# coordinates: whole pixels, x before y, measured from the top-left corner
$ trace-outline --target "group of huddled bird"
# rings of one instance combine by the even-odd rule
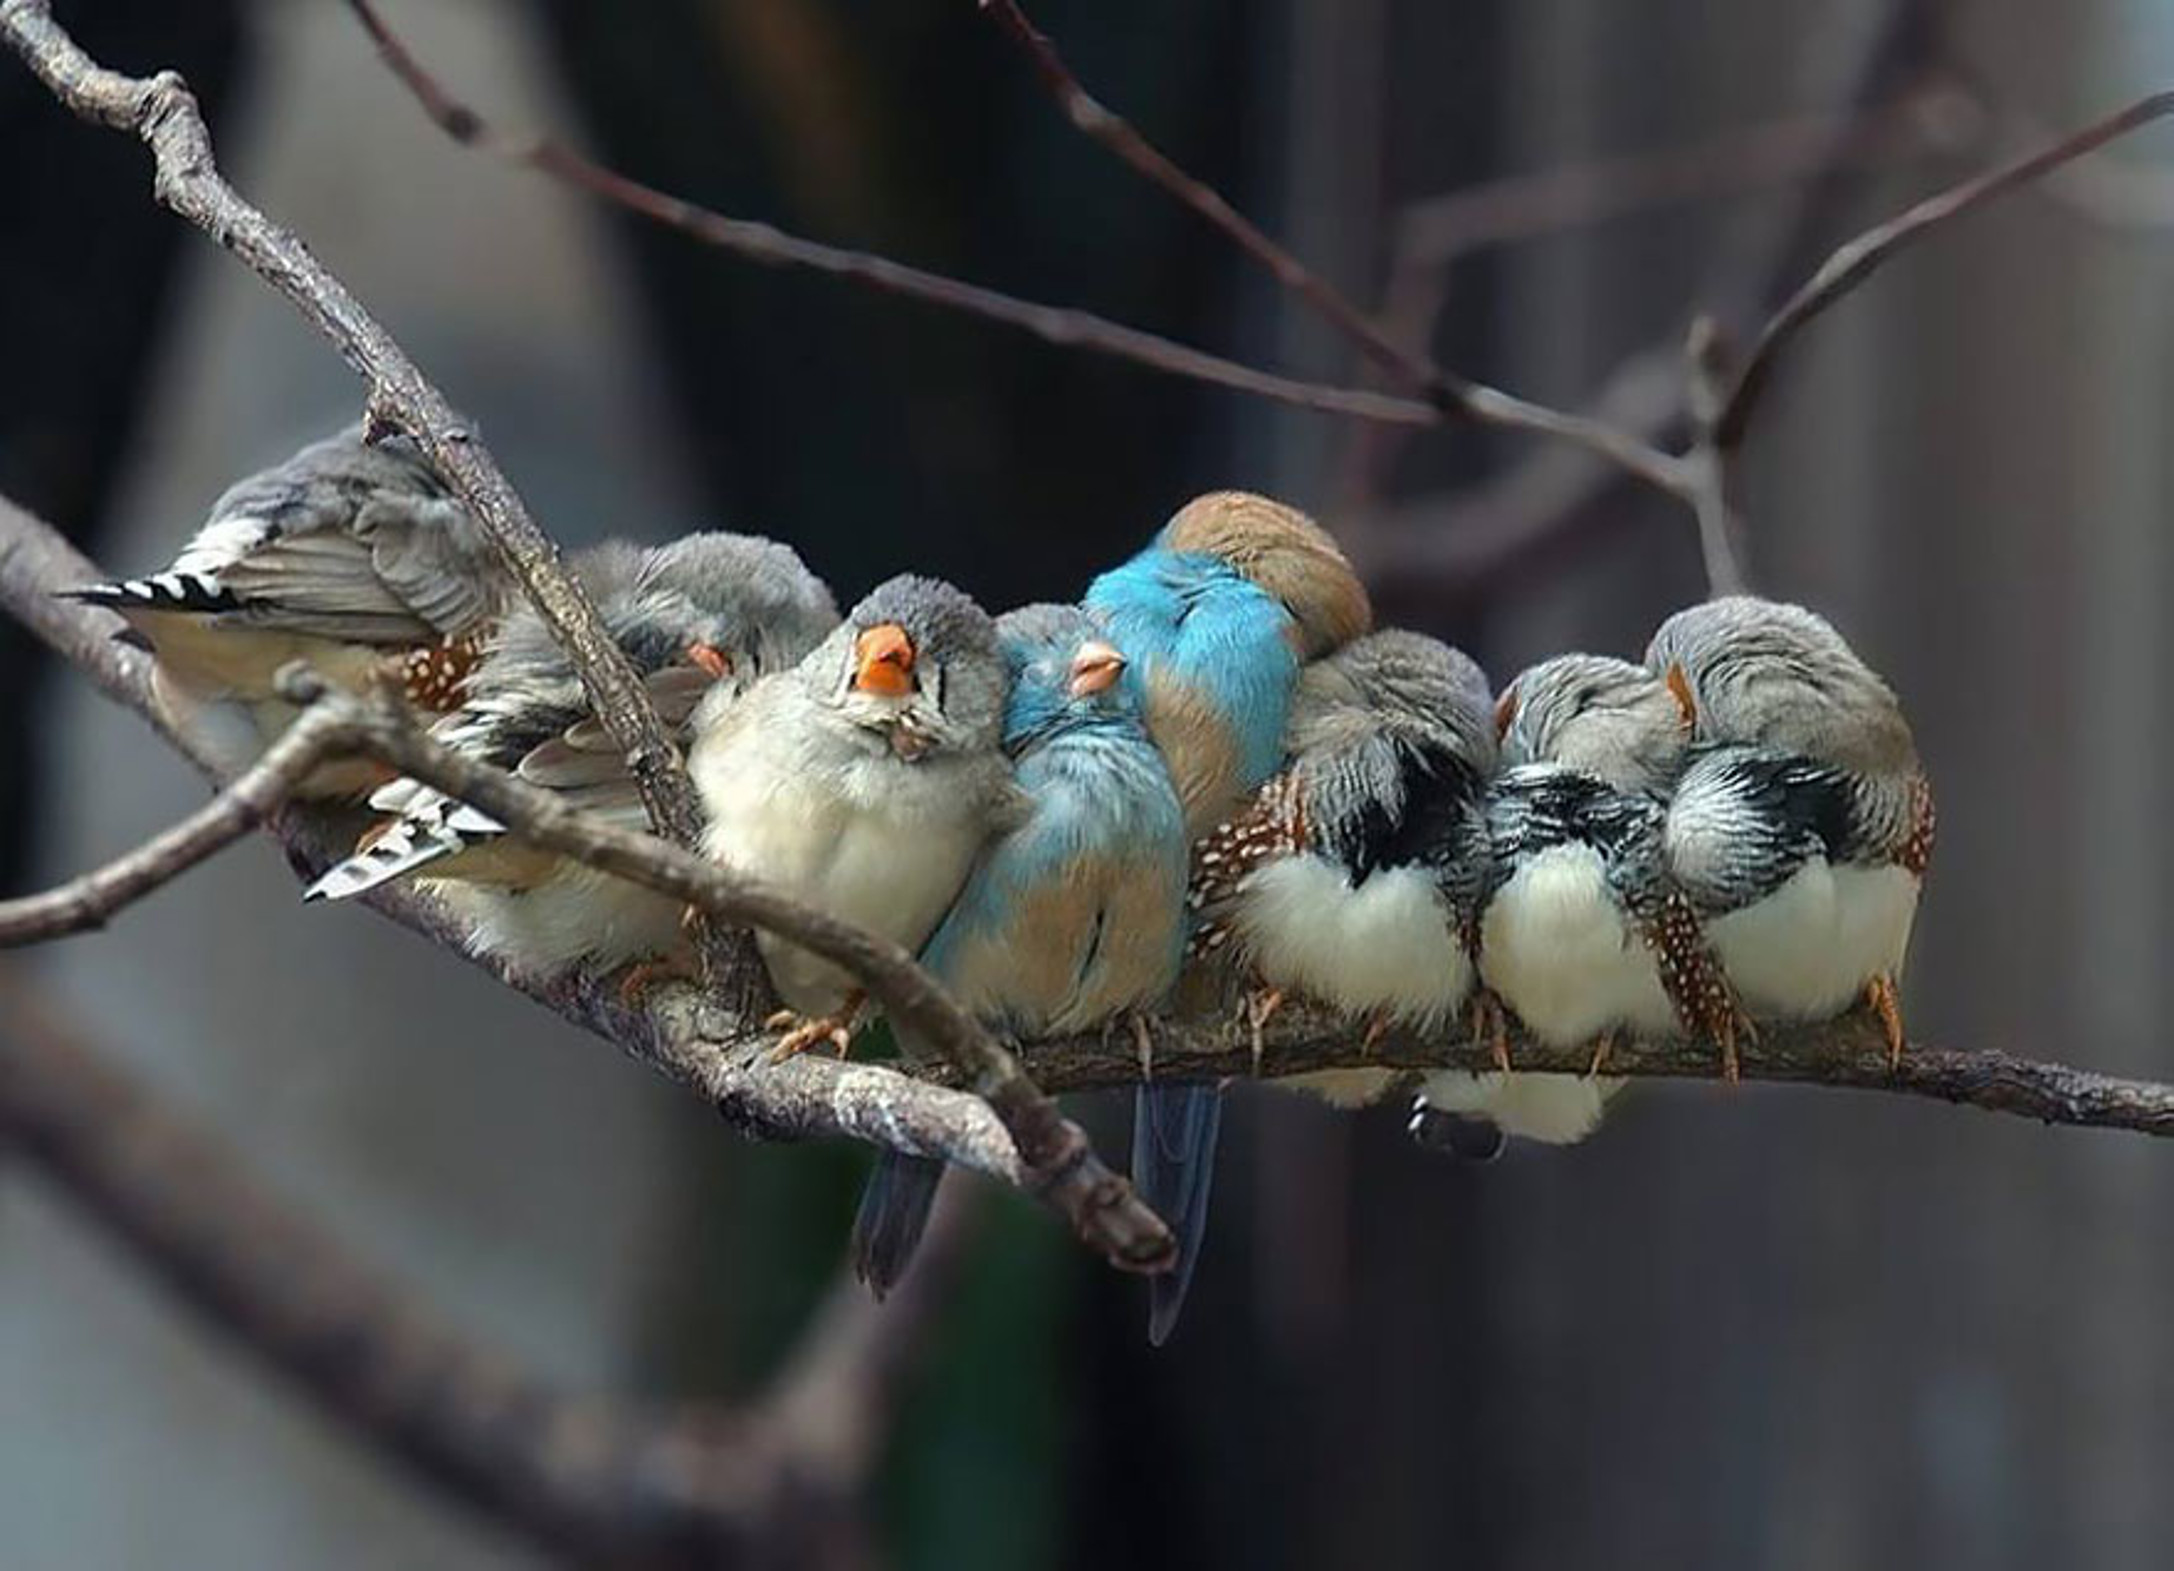
[[[1422,1142],[1469,1156],[1494,1155],[1508,1135],[1565,1144],[1590,1133],[1622,1083],[1602,1073],[1618,1035],[1708,1039],[1734,1075],[1738,1040],[1761,1020],[1819,1020],[1868,1006],[1898,1059],[1904,1042],[1896,990],[1934,831],[1932,796],[1896,696],[1823,618],[1800,606],[1747,597],[1716,598],[1667,618],[1640,662],[1580,652],[1543,660],[1495,691],[1472,658],[1417,632],[1374,629],[1367,591],[1329,534],[1298,510],[1258,494],[1224,490],[1197,497],[1072,605],[1033,604],[993,618],[955,586],[912,574],[880,584],[840,619],[830,592],[787,545],[748,535],[700,532],[658,547],[608,542],[567,558],[681,748],[705,813],[705,855],[907,948],[991,1028],[1023,1040],[1091,1030],[1168,1008],[1175,989],[1261,1024],[1291,995],[1340,1013],[1368,1047],[1390,1028],[1434,1030],[1464,1012],[1495,1045],[1495,1070],[1429,1074],[1412,1117]],[[628,763],[591,712],[578,672],[460,501],[403,438],[367,439],[358,425],[232,487],[164,572],[78,590],[154,651],[160,702],[199,720],[242,715],[253,747],[291,722],[273,676],[297,658],[344,686],[394,682],[443,744],[628,827],[647,823]],[[624,971],[630,989],[684,966],[688,936],[678,901],[532,846],[475,807],[353,761],[319,770],[305,794],[366,804],[381,816],[307,894],[336,900],[412,878],[454,913],[473,948],[536,980]],[[1150,1336],[1168,1337],[1200,1249],[1221,1103],[1217,1086],[1149,1079],[1138,1092],[1132,1171],[1145,1200],[1176,1227],[1181,1264],[1151,1288]],[[852,975],[767,933],[759,950],[782,1003],[780,1053],[848,1041],[870,1013]],[[880,1294],[906,1269],[936,1193],[941,1163],[887,1152],[854,1228],[857,1268]],[[1399,1075],[1377,1067],[1290,1075],[1283,1082],[1353,1107],[1385,1096]],[[1508,1018],[1550,1047],[1592,1047],[1587,1075],[1511,1072]]]

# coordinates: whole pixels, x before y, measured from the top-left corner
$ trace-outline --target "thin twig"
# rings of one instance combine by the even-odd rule
[[[327,710],[301,716],[257,761],[220,790],[204,807],[115,860],[41,894],[0,901],[0,948],[16,947],[102,927],[114,914],[242,838],[288,800],[297,784],[329,757],[352,746],[352,727]]]
[[[1587,534],[1605,528],[1623,512],[1594,505],[1619,481],[1619,472],[1579,450],[1557,445],[1533,451],[1498,478],[1447,498],[1414,503],[1358,533],[1352,543],[1372,571],[1390,582],[1423,584],[1435,592],[1479,592],[1530,565],[1557,560]],[[1781,219],[1715,258],[1697,295],[1717,321],[1742,329],[1768,314],[1800,273],[1816,265],[1849,187],[1848,127],[1925,75],[1933,52],[1930,0],[1888,0],[1869,20],[1837,10],[1834,26],[1849,29],[1856,45],[1845,69],[1828,147],[1806,152],[1815,173],[1801,183]],[[1628,357],[1610,372],[1587,407],[1591,417],[1663,450],[1687,436],[1680,331]]]
[[[1437,424],[1440,413],[1425,401],[1297,379],[1258,369],[1087,312],[1029,301],[872,254],[812,241],[761,222],[733,218],[624,176],[548,136],[517,136],[498,131],[475,110],[451,96],[387,25],[370,0],[349,0],[349,5],[375,42],[387,66],[440,129],[462,145],[532,170],[669,228],[762,265],[809,268],[896,295],[1003,323],[1056,345],[1105,354],[1164,372],[1315,410],[1394,424]]]
[[[1691,488],[1709,594],[1715,596],[1745,593],[1749,585],[1742,564],[1742,525],[1735,494],[1736,467],[1733,453],[1719,446],[1714,430],[1728,382],[1729,354],[1721,329],[1712,317],[1702,315],[1694,319],[1687,339],[1684,356],[1692,442],[1683,464]]]
[[[1046,35],[1035,28],[1014,0],[978,0],[981,7],[1027,55],[1042,82],[1071,123],[1220,230],[1371,359],[1411,386],[1444,414],[1494,426],[1549,436],[1587,449],[1649,484],[1681,496],[1681,478],[1672,458],[1623,431],[1573,413],[1544,406],[1445,370],[1422,351],[1399,344],[1350,300],[1234,208],[1220,193],[1176,164],[1126,121],[1087,92]]]
[[[1762,328],[1714,424],[1714,441],[1723,451],[1740,445],[1751,417],[1780,357],[1809,323],[1857,287],[1892,256],[1927,233],[1993,199],[2029,183],[2142,126],[2174,114],[2174,90],[2148,96],[2045,147],[1937,193],[1839,247]]]
[[[1215,355],[1087,312],[1028,301],[878,256],[795,237],[765,223],[733,218],[636,181],[593,161],[552,137],[506,135],[444,89],[382,19],[371,0],[347,0],[392,70],[438,127],[462,144],[537,172],[759,264],[811,268],[876,288],[1017,327],[1053,344],[1104,354],[1157,370],[1302,407],[1394,425],[1434,426],[1450,416],[1556,438],[1591,450],[1650,484],[1670,486],[1669,459],[1624,434],[1495,389],[1436,373],[1433,396],[1420,400],[1288,377]]]

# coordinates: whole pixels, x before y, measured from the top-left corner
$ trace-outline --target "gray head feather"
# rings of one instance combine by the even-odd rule
[[[993,749],[998,744],[1009,683],[993,619],[967,595],[948,583],[915,575],[900,575],[875,588],[799,666],[799,674],[822,708],[838,716],[848,727],[886,738],[902,756]],[[887,626],[901,630],[910,644],[911,660],[906,691],[889,695],[856,685],[858,644],[862,634]]]
[[[1325,742],[1363,729],[1444,744],[1482,775],[1493,773],[1497,751],[1490,688],[1484,672],[1465,653],[1424,635],[1401,630],[1385,630],[1364,636],[1304,668],[1294,700],[1286,751],[1298,756],[1314,750]]]
[[[1522,671],[1504,690],[1498,714],[1502,721],[1502,763],[1506,767],[1548,762],[1589,773],[1625,791],[1656,793],[1667,791],[1681,768],[1691,728],[1680,704],[1658,675],[1630,662],[1612,657],[1575,653],[1551,658]]]
[[[649,672],[682,660],[690,645],[707,644],[730,659],[730,686],[741,690],[764,672],[794,666],[838,622],[829,593],[788,547],[759,537],[713,532],[696,534],[653,548],[614,540],[570,554],[566,566],[595,602],[609,632],[640,671]],[[572,677],[572,666],[535,609],[524,601],[506,618],[489,657],[471,685],[477,691],[515,681],[540,682]]]
[[[1679,666],[1693,694],[1700,738],[1760,745],[1797,753],[1855,772],[1874,774],[1915,773],[1919,763],[1910,728],[1890,687],[1858,657],[1831,624],[1803,606],[1746,596],[1720,598],[1679,612],[1662,624],[1648,648],[1647,665],[1659,674]]]

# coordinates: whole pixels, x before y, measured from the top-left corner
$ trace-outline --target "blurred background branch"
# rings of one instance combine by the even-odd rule
[[[499,1520],[556,1558],[621,1565],[852,1565],[837,1548],[856,1528],[870,1471],[927,1324],[955,1282],[965,1230],[965,1201],[938,1209],[918,1270],[880,1310],[845,1276],[772,1393],[745,1411],[635,1408],[562,1393],[446,1324],[433,1307],[382,1277],[252,1179],[218,1138],[192,1126],[97,1053],[20,974],[0,970],[0,1132],[11,1155],[30,1165],[153,1272],[205,1323],[277,1373],[346,1432],[455,1503]]]

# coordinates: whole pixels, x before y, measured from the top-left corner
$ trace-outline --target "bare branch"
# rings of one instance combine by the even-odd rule
[[[621,175],[549,136],[513,137],[494,128],[477,111],[453,98],[390,29],[369,0],[348,0],[389,67],[439,128],[461,144],[545,175],[654,222],[762,265],[809,268],[895,295],[1003,323],[1056,345],[1104,354],[1164,372],[1305,408],[1391,424],[1428,425],[1439,422],[1439,411],[1424,401],[1291,378],[1235,362],[1080,310],[1033,302],[878,256],[804,239],[765,223],[733,218]]]
[[[548,988],[494,967],[493,974],[706,1096],[738,1127],[773,1138],[839,1136],[948,1161],[1042,1193],[1120,1262],[1152,1268],[1168,1235],[1157,1225],[1126,1231],[1138,1202],[1095,1162],[1060,1116],[1056,1135],[1008,1133],[1037,1082],[957,1039],[952,1003],[933,991],[902,950],[845,929],[659,840],[593,824],[547,794],[436,748],[401,720],[340,693],[321,700],[337,718],[357,720],[359,741],[391,764],[476,803],[542,844],[736,919],[767,925],[856,970],[864,963],[918,1032],[946,1046],[948,1063],[912,1077],[886,1067],[805,1057],[770,1065],[771,1037],[691,988],[663,988],[645,1010],[630,1009],[613,988],[583,981]],[[1899,1072],[1888,1071],[1880,1027],[1856,1014],[1812,1026],[1768,1025],[1742,1053],[1742,1077],[1907,1092],[2041,1120],[2174,1135],[2174,1089],[1995,1054],[1911,1047]],[[1348,1025],[1293,1000],[1264,1032],[1259,1072],[1271,1077],[1324,1068],[1490,1069],[1493,1044],[1456,1034],[1389,1033],[1368,1051]],[[1193,1018],[1158,1025],[1153,1072],[1166,1078],[1223,1079],[1256,1073],[1251,1030],[1234,1019]],[[1094,1034],[1022,1045],[1021,1055],[1051,1090],[1129,1087],[1140,1077],[1134,1043],[1121,1037]],[[11,549],[10,531],[46,528],[17,509],[0,508],[0,607],[17,614],[81,578],[82,562],[64,547]],[[1717,1079],[1721,1065],[1708,1044],[1682,1040],[1618,1046],[1610,1069],[1628,1074]],[[425,899],[383,890],[373,906],[459,954],[462,937]],[[35,629],[63,653],[101,647],[72,623],[108,614],[71,603],[41,614]],[[1582,1073],[1588,1055],[1512,1038],[1522,1069]],[[286,814],[276,825],[305,874],[325,860],[305,824]],[[989,1082],[1006,1112],[950,1086]],[[115,697],[145,713],[149,689],[116,685]],[[1054,1148],[1055,1182],[1021,1153]]]
[[[327,710],[304,715],[255,762],[195,813],[122,856],[47,892],[0,902],[0,948],[22,946],[103,926],[117,911],[157,889],[249,833],[289,798],[295,786],[332,753],[350,750],[354,742],[353,727]]]
[[[591,982],[544,987],[497,967],[493,973],[699,1089],[742,1127],[771,1135],[841,1134],[985,1170],[1037,1194],[1112,1262],[1131,1270],[1160,1270],[1173,1250],[1169,1233],[1001,1046],[897,946],[847,926],[665,841],[596,823],[545,792],[444,750],[387,705],[310,685],[305,693],[324,720],[309,740],[281,753],[276,775],[300,779],[336,745],[365,751],[399,771],[478,804],[539,844],[678,897],[724,919],[773,929],[855,972],[885,1008],[943,1055],[974,1094],[965,1097],[874,1066],[768,1065],[769,1036],[741,1015],[712,1005],[639,1014]],[[101,655],[108,643],[86,630],[113,622],[111,613],[52,599],[54,591],[103,577],[20,508],[0,508],[0,607],[37,614],[33,628],[63,653]],[[459,952],[463,939],[432,903],[405,890],[374,892],[371,905]],[[310,873],[323,867],[326,852],[306,819],[290,813],[278,825],[292,857]],[[141,713],[154,711],[148,671],[134,666],[108,690]],[[37,912],[66,907],[71,890],[32,898]],[[136,858],[123,858],[135,895],[149,889]]]
[[[321,1411],[443,1494],[520,1532],[554,1556],[614,1564],[778,1562],[781,1546],[850,1513],[865,1485],[883,1415],[956,1265],[958,1231],[938,1217],[928,1257],[880,1317],[833,1306],[769,1395],[753,1412],[627,1407],[556,1391],[456,1330],[267,1193],[212,1135],[181,1120],[83,1043],[18,976],[0,969],[0,1138],[128,1246],[203,1320],[284,1377]]]
[[[2174,113],[2174,90],[2152,94],[2054,143],[1929,197],[1891,220],[1862,233],[1835,250],[1813,276],[1765,323],[1713,426],[1714,441],[1722,450],[1740,446],[1750,419],[1780,357],[1808,324],[1865,280],[1896,253],[1934,229],[1995,198],[2034,181],[2133,130]]]
[[[1702,315],[1694,319],[1686,343],[1687,402],[1693,436],[1684,464],[1690,486],[1710,596],[1743,593],[1749,586],[1741,561],[1742,518],[1736,502],[1734,455],[1715,440],[1715,428],[1728,382],[1729,358],[1722,331],[1712,317]]]
[[[654,823],[671,838],[691,844],[700,823],[692,789],[640,683],[578,584],[561,569],[557,553],[479,439],[359,300],[292,235],[242,198],[220,175],[200,109],[183,81],[170,71],[143,80],[107,70],[89,58],[51,18],[47,0],[0,0],[0,36],[65,106],[81,117],[138,136],[154,154],[157,199],[223,245],[299,311],[367,382],[372,423],[404,430],[467,506],[572,660],[607,734],[627,755]]]
[[[1595,507],[1620,476],[1583,451],[1557,446],[1533,452],[1498,478],[1455,496],[1410,504],[1396,517],[1362,532],[1356,543],[1374,572],[1408,581],[1421,576],[1430,587],[1466,592],[1534,564],[1556,559],[1587,534],[1606,528],[1620,513]],[[1873,105],[1889,101],[1926,72],[1932,36],[1931,0],[1890,0],[1867,22],[1837,11],[1835,26],[1854,30],[1838,112],[1825,139],[1816,124],[1806,123],[1808,175],[1780,220],[1749,243],[1716,257],[1699,295],[1718,322],[1743,325],[1766,315],[1798,276],[1824,253],[1825,237],[1850,187],[1849,128]],[[1591,417],[1664,450],[1688,433],[1680,335],[1673,335],[1626,358],[1607,376],[1589,406]]]
[[[1422,393],[1445,416],[1547,436],[1587,449],[1647,483],[1677,496],[1684,495],[1682,476],[1674,459],[1625,432],[1574,413],[1546,407],[1445,370],[1423,352],[1398,344],[1341,293],[1237,211],[1223,196],[1169,159],[1124,120],[1089,94],[1063,61],[1050,39],[1034,27],[1014,0],[978,0],[982,8],[1027,55],[1044,84],[1072,124],[1219,229],[1368,356]]]

